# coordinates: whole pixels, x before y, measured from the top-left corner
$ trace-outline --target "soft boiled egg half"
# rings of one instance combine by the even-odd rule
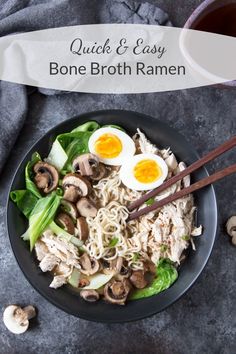
[[[108,165],[112,165],[117,166],[122,165],[125,159],[133,156],[136,150],[134,142],[126,133],[116,128],[110,127],[104,127],[95,131],[91,136],[88,143],[89,151],[97,156],[104,163]]]
[[[127,187],[131,189],[140,191],[145,190],[150,190],[155,188],[159,186],[163,183],[166,178],[168,174],[168,168],[164,160],[160,157],[154,154],[150,153],[142,153],[134,156],[126,160],[121,167],[120,172],[120,178],[123,184]]]

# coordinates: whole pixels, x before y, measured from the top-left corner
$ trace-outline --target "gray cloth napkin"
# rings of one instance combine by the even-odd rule
[[[158,25],[171,25],[168,15],[161,9],[149,3],[140,3],[130,0],[45,0],[0,0],[0,37],[14,33],[26,32],[48,28],[77,25],[81,24],[104,23],[132,23]],[[0,84],[0,172],[9,154],[24,123],[27,114],[28,100],[28,95],[32,92],[33,88],[27,88],[22,85],[2,81]],[[41,89],[39,91],[46,95],[51,95],[60,94],[60,91]]]

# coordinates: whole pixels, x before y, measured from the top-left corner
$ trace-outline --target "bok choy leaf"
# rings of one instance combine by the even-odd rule
[[[132,300],[144,298],[152,296],[161,292],[165,290],[171,286],[176,280],[178,277],[178,272],[169,259],[161,259],[158,264],[156,270],[156,275],[154,279],[151,284],[147,287],[143,289],[137,289],[131,294],[130,299]]]
[[[70,132],[69,133],[65,133],[58,135],[52,146],[51,150],[46,161],[54,166],[60,171],[64,174],[69,170],[73,169],[71,165],[75,156],[89,152],[88,147],[88,141],[90,137],[95,130],[99,128],[98,123],[91,121],[79,126]]]
[[[30,240],[30,250],[32,251],[36,242],[38,238],[43,232],[46,228],[53,220],[56,212],[60,204],[61,197],[56,194],[57,193],[52,193],[52,194],[44,198],[39,199],[30,215],[29,220],[29,227],[25,233],[22,236],[24,240]]]
[[[101,127],[100,126],[96,121],[89,121],[85,123],[72,130],[72,132],[79,132],[77,131],[84,132],[90,132],[92,133]]]
[[[25,169],[25,177],[26,189],[29,191],[38,198],[40,198],[42,197],[37,187],[33,181],[33,167],[37,162],[41,161],[41,159],[40,155],[36,152],[32,155],[31,161],[28,162]]]
[[[10,193],[10,197],[13,202],[15,202],[20,211],[27,217],[25,218],[29,218],[29,217],[36,204],[38,200],[38,198],[32,193],[28,190],[16,190],[11,192]]]

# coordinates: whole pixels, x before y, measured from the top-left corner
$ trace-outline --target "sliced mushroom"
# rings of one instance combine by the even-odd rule
[[[83,241],[86,241],[89,235],[89,230],[88,225],[85,218],[83,217],[79,217],[77,220],[77,226],[79,239]]]
[[[89,181],[85,178],[75,173],[70,173],[72,174],[67,174],[63,179],[62,184],[64,191],[64,193],[63,198],[71,202],[76,202],[81,195],[82,197],[87,196],[91,188]]]
[[[81,290],[80,295],[84,300],[90,302],[94,302],[98,300],[99,299],[99,295],[97,291],[95,290],[89,289],[91,290]]]
[[[226,227],[228,235],[232,237],[232,243],[235,247],[236,245],[236,216],[233,216],[229,218],[226,224]]]
[[[36,311],[34,307],[30,305],[26,307],[22,308],[20,306],[14,305],[11,305],[7,306],[3,314],[3,320],[5,325],[11,333],[18,334],[24,333],[28,328],[29,326],[29,320],[35,317],[36,315]]]
[[[59,213],[56,218],[56,223],[60,226],[66,231],[71,234],[74,235],[75,231],[75,229],[73,221],[69,215],[65,213]]]
[[[140,289],[142,289],[146,287],[148,283],[146,279],[145,280],[145,275],[144,271],[140,270],[136,270],[138,271],[133,271],[133,272],[130,278],[129,278],[131,283],[137,288]]]
[[[35,175],[34,180],[38,188],[44,192],[45,194],[49,193],[57,188],[59,180],[59,174],[56,168],[53,166],[45,162],[40,161],[34,165],[34,169]]]
[[[86,217],[95,217],[97,214],[97,209],[93,202],[90,199],[86,198],[81,198],[77,203],[76,205],[77,209],[81,216]]]
[[[99,160],[97,156],[91,153],[87,153],[76,157],[73,161],[72,165],[76,173],[77,172],[81,172],[79,173],[83,176],[92,176],[94,172],[98,167],[99,164]]]
[[[94,274],[99,271],[100,265],[98,261],[98,260],[92,258],[91,260],[89,256],[87,253],[85,253],[80,257],[79,261],[81,266],[81,273],[82,273],[89,276],[90,275]]]
[[[113,280],[106,284],[105,288],[104,289],[104,296],[107,301],[114,304],[124,305],[129,293],[131,289],[131,287],[130,283],[127,278],[122,280]]]
[[[123,263],[123,258],[121,257],[117,257],[117,258],[111,261],[107,261],[103,260],[102,264],[103,268],[103,273],[106,274],[114,274],[120,273]]]
[[[106,174],[107,171],[104,165],[100,163],[98,158],[96,155],[89,153],[78,156],[74,159],[73,163],[73,167],[75,171],[75,172],[79,172],[83,176],[88,176],[93,180],[99,180],[103,178]]]
[[[94,172],[93,175],[90,176],[91,179],[95,181],[98,181],[103,178],[106,177],[107,173],[107,169],[104,164],[100,163],[98,167]]]
[[[152,261],[148,260],[144,263],[144,270],[153,274],[156,274],[156,266]]]
[[[129,278],[131,274],[131,269],[127,266],[129,265],[127,265],[123,263],[123,264],[118,275],[117,274],[117,279],[121,279],[120,280],[125,278]]]
[[[61,201],[61,208],[63,211],[64,212],[68,214],[72,218],[75,223],[78,216],[78,213],[75,205],[67,200],[63,199]]]

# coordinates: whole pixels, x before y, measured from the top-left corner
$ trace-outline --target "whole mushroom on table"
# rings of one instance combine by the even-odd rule
[[[232,243],[235,247],[236,245],[236,215],[232,216],[228,219],[228,220],[226,224],[226,229],[228,234],[232,239]]]
[[[34,306],[30,305],[23,308],[17,305],[10,305],[5,308],[3,315],[3,321],[5,325],[9,331],[15,334],[21,334],[27,331],[27,330],[29,326],[29,320],[35,317],[36,315],[36,311]]]

